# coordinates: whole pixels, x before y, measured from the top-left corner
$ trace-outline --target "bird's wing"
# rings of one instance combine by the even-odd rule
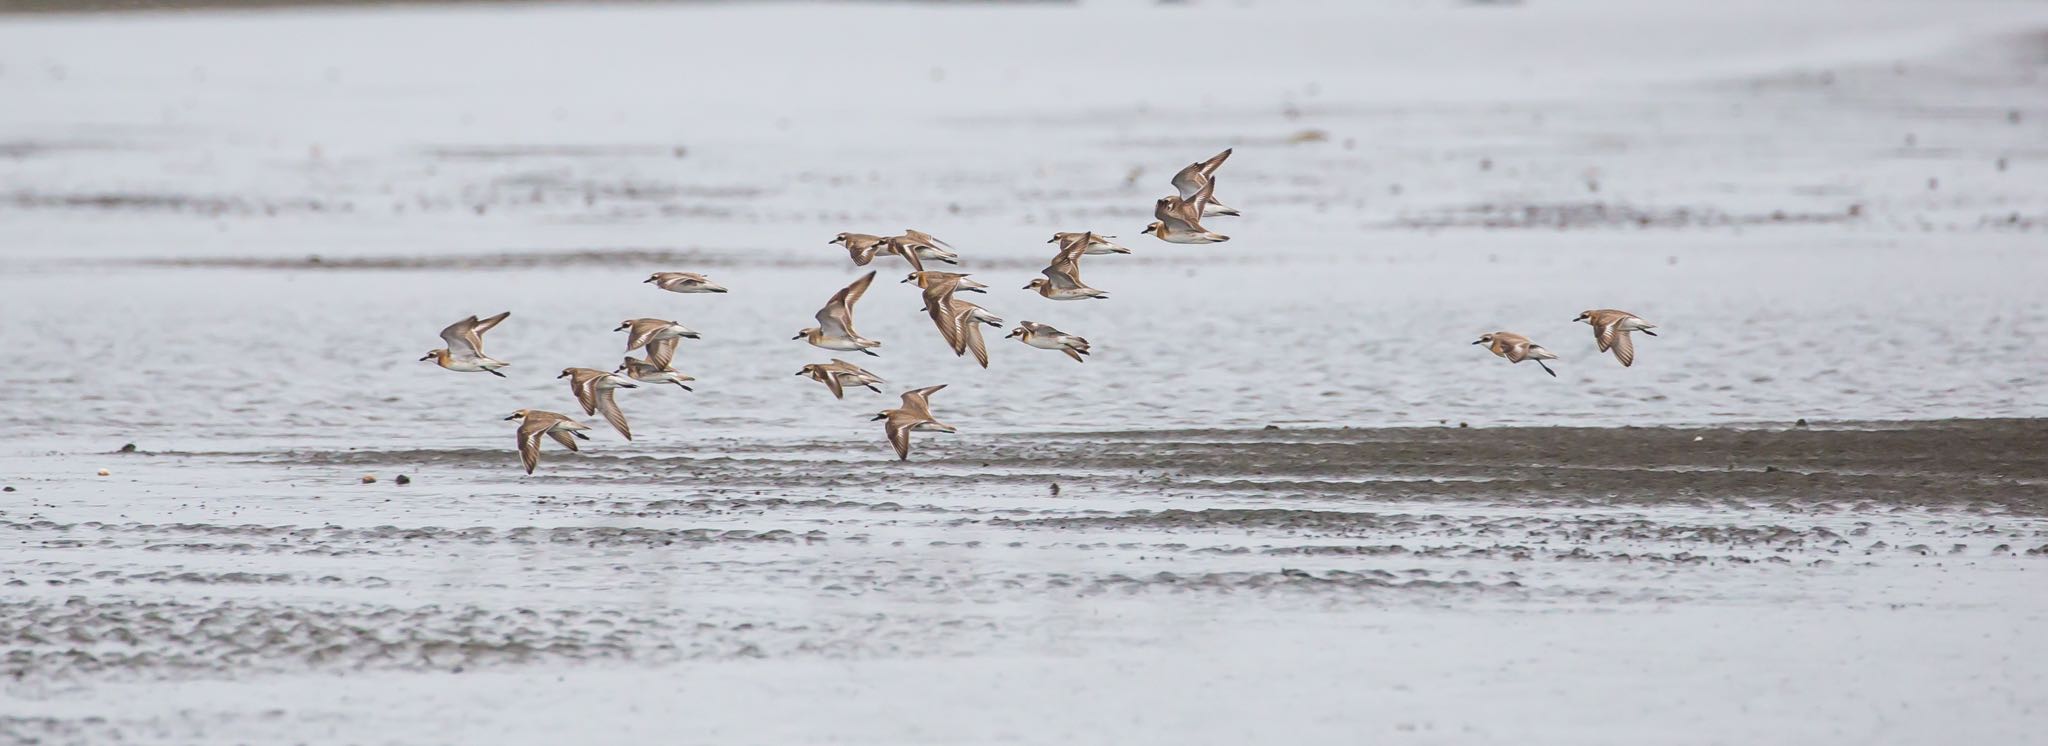
[[[1526,340],[1519,341],[1506,341],[1502,343],[1505,356],[1512,363],[1519,363],[1527,358],[1532,345]]]
[[[640,319],[632,322],[629,328],[629,336],[626,349],[630,350],[646,346],[651,342],[653,335],[666,325],[666,322],[655,319]]]
[[[1614,338],[1617,332],[1618,324],[1613,322],[1602,323],[1596,319],[1593,331],[1600,351],[1605,352],[1615,345]]]
[[[598,377],[585,372],[579,372],[570,379],[572,392],[586,414],[594,414],[597,405],[595,388]]]
[[[855,336],[853,329],[852,307],[860,299],[874,279],[876,272],[871,271],[833,295],[826,305],[818,313],[815,317],[820,324],[820,328],[833,335],[850,337]]]
[[[961,337],[964,349],[972,353],[981,367],[987,368],[989,364],[986,346],[979,323],[969,317],[969,309],[964,308],[955,314],[956,333]]]
[[[549,430],[548,434],[556,441],[572,451],[580,451],[575,438],[568,432]]]
[[[1060,348],[1062,352],[1077,362],[1085,362],[1082,356],[1072,347],[1064,347]]]
[[[819,372],[819,377],[822,382],[826,384],[836,399],[843,399],[843,386],[838,379],[839,373],[828,370]]]
[[[1167,230],[1173,232],[1206,232],[1199,224],[1199,213],[1190,214],[1189,207],[1194,204],[1175,197],[1167,197],[1158,201],[1155,206],[1155,218],[1166,225]]]
[[[595,400],[595,409],[610,425],[629,441],[633,439],[627,420],[615,400],[615,389],[604,389],[596,391]]]
[[[444,328],[439,334],[446,344],[451,356],[457,358],[472,358],[481,356],[481,339],[478,328],[480,321],[473,315]]]
[[[1201,173],[1205,176],[1213,176],[1218,169],[1233,153],[1233,149],[1227,148],[1199,164]]]
[[[901,395],[902,408],[929,415],[929,396],[945,388],[947,384],[939,385],[906,391]]]
[[[1626,368],[1632,366],[1634,355],[1632,340],[1630,333],[1626,331],[1618,331],[1613,336],[1612,349],[1615,356]]]
[[[917,242],[930,246],[950,250],[955,250],[950,244],[931,235],[915,229],[905,229],[903,235]]]
[[[1210,177],[1204,172],[1202,163],[1193,163],[1177,172],[1172,179],[1172,183],[1183,200],[1192,199],[1204,186],[1210,182]]]
[[[531,474],[536,467],[539,459],[540,439],[552,424],[530,417],[523,419],[517,431],[517,442],[519,454],[526,473]]]
[[[647,346],[649,362],[659,370],[670,370],[674,356],[680,341],[678,338],[668,338],[651,341]]]
[[[474,333],[480,335],[492,329],[505,319],[509,317],[509,310],[477,321],[473,328]]]
[[[902,257],[916,272],[924,272],[925,268],[915,246],[908,240],[902,237],[894,237],[886,239],[887,253],[895,254]]]
[[[888,438],[901,460],[906,460],[910,449],[910,434],[912,429],[920,421],[917,417],[900,412],[889,415],[885,423]]]

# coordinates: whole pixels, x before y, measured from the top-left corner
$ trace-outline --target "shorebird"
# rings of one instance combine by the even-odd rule
[[[510,315],[507,311],[481,320],[473,315],[445,327],[439,334],[446,344],[446,348],[430,350],[420,361],[433,360],[442,368],[460,372],[487,372],[500,377],[507,377],[496,370],[509,364],[483,355],[481,334],[493,328]]]
[[[1624,311],[1609,309],[1583,311],[1574,321],[1582,321],[1591,325],[1600,351],[1605,352],[1611,349],[1615,357],[1626,367],[1632,366],[1634,352],[1630,331],[1640,331],[1649,336],[1658,336],[1651,329],[1656,327],[1633,314]]]
[[[1533,360],[1554,378],[1557,374],[1542,362],[1546,360],[1559,358],[1545,348],[1531,342],[1528,337],[1510,332],[1501,331],[1483,335],[1472,344],[1485,344],[1492,353],[1507,359],[1512,363],[1517,363],[1527,360]]]
[[[881,346],[880,342],[862,337],[854,330],[852,308],[874,279],[876,272],[871,271],[833,295],[826,305],[814,315],[820,326],[802,329],[792,339],[803,339],[813,346],[836,351],[857,351],[873,356],[879,356],[868,348]]]
[[[1028,321],[1021,321],[1019,327],[1012,330],[1006,338],[1017,338],[1022,342],[1030,346],[1042,349],[1059,350],[1078,362],[1085,362],[1082,356],[1090,353],[1090,345],[1085,338],[1065,333],[1049,325]]]
[[[958,432],[954,427],[935,420],[930,413],[929,396],[945,388],[945,384],[907,391],[902,394],[899,408],[883,410],[873,417],[874,421],[886,421],[885,428],[889,440],[899,455],[899,460],[907,460],[910,447],[910,433],[914,430],[931,430],[949,433]]]
[[[1200,225],[1203,208],[1213,188],[1212,183],[1190,199],[1170,196],[1159,199],[1155,204],[1155,221],[1147,226],[1143,231],[1170,243],[1185,244],[1198,244],[1217,243],[1230,240],[1227,236],[1210,231]]]
[[[712,282],[705,275],[691,272],[656,272],[643,283],[651,283],[663,290],[679,293],[728,293],[727,288]]]
[[[1086,246],[1078,243],[1063,244],[1059,253],[1042,272],[1045,277],[1033,280],[1022,289],[1035,290],[1042,296],[1054,300],[1074,300],[1090,298],[1107,298],[1107,292],[1086,286],[1080,278],[1079,267],[1080,258],[1085,254]]]
[[[892,254],[902,257],[917,271],[923,271],[925,261],[935,261],[957,265],[959,257],[948,243],[915,229],[905,229],[903,234],[884,239],[885,245],[877,252]]]
[[[572,367],[563,369],[558,378],[568,378],[571,389],[586,414],[601,414],[606,421],[628,441],[633,439],[626,419],[615,400],[615,388],[638,388],[632,380],[618,374],[597,369]]]
[[[649,318],[625,320],[613,331],[630,331],[626,346],[626,352],[645,347],[651,363],[660,368],[670,368],[680,338],[699,339],[700,334],[674,321]]]
[[[1058,243],[1063,246],[1071,241],[1086,240],[1085,254],[1095,255],[1106,254],[1131,254],[1132,250],[1108,240],[1114,236],[1106,236],[1089,232],[1057,232],[1047,243]]]
[[[873,235],[843,232],[827,243],[842,245],[848,252],[853,262],[858,266],[865,266],[872,261],[880,245],[886,240],[882,237]]]
[[[661,367],[635,357],[627,356],[614,373],[625,373],[634,380],[652,384],[672,383],[688,391],[694,390],[684,382],[697,380],[692,377],[669,368]]]
[[[1201,201],[1201,210],[1198,217],[1224,216],[1239,216],[1239,211],[1221,204],[1213,195],[1214,173],[1232,153],[1232,149],[1227,149],[1207,160],[1191,164],[1175,174],[1171,182],[1178,191],[1181,200],[1194,203],[1198,194],[1208,191],[1208,196]]]
[[[956,291],[984,293],[987,286],[970,278],[969,274],[929,270],[909,273],[899,284],[912,283],[921,289],[929,289],[933,284],[951,282]]]
[[[540,440],[544,434],[551,437],[573,452],[579,450],[575,438],[590,439],[580,431],[590,430],[588,426],[559,413],[530,409],[520,409],[513,412],[506,420],[522,420],[517,430],[518,451],[527,474],[532,474],[539,460]]]
[[[943,320],[941,327],[942,336],[948,336],[957,357],[971,352],[978,364],[985,369],[990,365],[984,338],[979,326],[984,323],[1000,328],[1004,321],[974,303],[949,297],[937,302],[944,310],[943,316],[933,313],[935,323]],[[946,333],[948,328],[952,329],[950,335]]]
[[[849,383],[867,388],[881,394],[881,390],[873,384],[886,382],[878,376],[853,364],[834,357],[828,364],[807,364],[796,375],[807,376],[826,385],[832,392],[836,399],[843,399],[844,386]]]

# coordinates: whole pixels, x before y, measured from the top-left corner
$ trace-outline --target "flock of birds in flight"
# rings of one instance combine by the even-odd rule
[[[967,274],[925,269],[927,261],[959,266],[960,257],[949,243],[915,229],[894,237],[841,232],[828,243],[843,246],[856,266],[866,266],[883,254],[901,258],[912,270],[903,281],[921,289],[926,313],[957,357],[971,354],[984,369],[989,365],[981,324],[1000,328],[1005,321],[955,294],[987,291]],[[627,331],[626,351],[645,350],[646,358],[627,356],[616,370],[573,367],[560,371],[585,415],[600,415],[622,436],[631,441],[630,425],[614,397],[617,389],[649,384],[673,384],[687,391],[693,378],[671,367],[681,340],[701,338],[698,333],[673,320],[643,318],[624,321],[614,331]],[[1171,181],[1177,193],[1156,200],[1153,221],[1142,232],[1175,244],[1210,244],[1230,239],[1201,225],[1204,218],[1241,214],[1215,199],[1215,172],[1233,152],[1229,149],[1179,170]],[[1132,253],[1106,235],[1089,232],[1063,232],[1052,235],[1059,250],[1042,273],[1023,288],[1055,301],[1107,299],[1108,293],[1084,284],[1079,268],[1083,256]],[[853,310],[878,273],[872,270],[838,292],[814,315],[818,325],[800,330],[793,338],[822,349],[876,356],[881,342],[861,336],[855,329]],[[439,332],[447,346],[421,357],[451,371],[499,373],[508,363],[486,356],[481,336],[510,316],[505,312],[485,318],[466,317]],[[521,408],[504,419],[518,420],[517,449],[527,474],[535,471],[544,435],[574,452],[590,427],[562,413]],[[908,460],[912,431],[958,432],[933,416],[929,397],[947,386],[943,384],[903,391],[899,406],[875,414],[900,460]],[[1655,326],[1628,312],[1602,309],[1584,311],[1573,321],[1589,323],[1601,352],[1611,351],[1624,367],[1633,365],[1632,331],[1656,336]],[[840,400],[848,387],[863,387],[881,394],[882,378],[846,360],[805,365],[797,374],[822,383]],[[1006,335],[1032,347],[1060,352],[1080,363],[1091,353],[1088,339],[1027,319]],[[1532,360],[1553,377],[1557,376],[1544,362],[1559,357],[1522,334],[1498,330],[1474,341],[1513,364]],[[728,292],[704,275],[690,272],[657,272],[644,281],[666,291],[689,294]]]

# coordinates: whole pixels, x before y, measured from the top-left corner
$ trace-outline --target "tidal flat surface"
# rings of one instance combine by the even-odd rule
[[[1420,4],[1298,2],[1178,7],[751,5],[424,8],[0,18],[0,431],[0,596],[0,743],[709,743],[1843,743],[2026,741],[2048,711],[2039,577],[2048,561],[2048,358],[2048,179],[2048,12],[2006,2]],[[893,259],[856,269],[830,237],[909,227],[952,241],[1002,318],[1050,323],[1094,342],[1087,364],[995,337],[987,371],[947,353]],[[523,406],[576,413],[560,369],[617,365],[623,318],[672,317],[704,333],[677,356],[697,389],[621,391],[634,441],[598,427],[580,455],[547,446],[537,474],[521,474],[506,413]],[[856,312],[887,390],[835,399],[795,370],[833,356],[789,339],[831,293],[871,268],[881,275]],[[1175,247],[1138,234],[1175,168],[1227,147],[1219,193],[1246,217],[1210,221],[1231,243]],[[1110,232],[1137,253],[1084,260],[1107,302],[1053,303],[1021,289],[1051,255],[1054,230]],[[450,320],[508,310],[485,344],[511,377],[451,373],[417,361]],[[911,463],[896,462],[872,416],[905,388],[941,383],[934,409],[961,434],[918,433]],[[1623,369],[1571,317],[1598,307],[1627,308],[1661,325]],[[1556,379],[1468,344],[1500,328],[1524,332],[1560,354]],[[639,283],[659,270],[706,271],[734,292],[683,297]],[[864,41],[909,35],[919,54],[881,54]],[[1187,54],[1186,38],[1229,30],[1211,54]]]

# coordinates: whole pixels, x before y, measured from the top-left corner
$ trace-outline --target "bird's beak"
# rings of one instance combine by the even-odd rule
[[[434,359],[436,356],[430,353],[420,358],[419,357],[419,361],[428,361]]]
[[[722,286],[712,285],[714,286],[709,286],[710,292],[721,293],[727,293],[728,289]]]
[[[615,328],[614,331],[618,331],[625,330],[629,328],[630,324],[626,323],[622,323],[622,324]]]
[[[520,415],[514,414],[503,419],[510,420],[519,419]]]
[[[1032,288],[1032,286],[1028,284],[1027,285],[1022,287],[1021,289],[1024,289],[1028,290]]]
[[[1475,345],[1482,344],[1487,341],[1483,339],[1474,341],[1472,344]]]
[[[793,340],[799,340],[805,338],[805,334],[799,333],[791,338]]]
[[[652,283],[656,281],[656,278],[651,277],[643,281],[643,284],[648,283]]]
[[[877,414],[872,417],[870,421],[878,421],[887,419],[887,415],[883,414]]]
[[[809,371],[799,370],[793,375],[802,376],[807,375]]]
[[[558,379],[566,377],[570,375],[569,373],[565,371],[557,376]]]
[[[828,245],[836,244],[841,243],[841,239],[836,238],[828,241]]]

